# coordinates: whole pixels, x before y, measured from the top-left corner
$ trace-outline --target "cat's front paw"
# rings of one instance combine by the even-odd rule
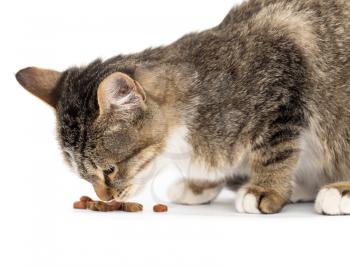
[[[341,189],[334,187],[326,187],[320,190],[315,201],[315,208],[316,212],[320,214],[331,215],[350,215],[350,193],[346,191],[342,193]]]
[[[265,214],[270,214],[279,212],[285,204],[285,199],[279,194],[276,191],[257,186],[247,186],[239,190],[236,197],[235,204],[236,210],[241,213],[258,214],[262,213]]]
[[[200,185],[201,184],[196,185],[187,180],[183,179],[175,182],[168,190],[168,196],[171,201],[175,203],[189,205],[195,205],[204,204],[209,202],[216,198],[222,188],[222,183],[218,183],[217,185],[212,184],[208,186],[208,184]]]

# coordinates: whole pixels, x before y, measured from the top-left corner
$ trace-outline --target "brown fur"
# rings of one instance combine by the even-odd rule
[[[52,106],[56,105],[57,101],[58,101],[58,97],[54,90],[53,90],[56,86],[60,78],[61,73],[53,70],[44,69],[33,67],[29,67],[22,70],[16,74],[16,78],[21,85],[31,93],[50,105]]]
[[[202,180],[203,181],[188,181],[188,185],[189,189],[193,192],[193,194],[199,195],[203,193],[203,191],[210,189],[216,188],[222,186],[224,183],[224,181],[215,182]]]
[[[348,181],[340,181],[342,182],[338,182],[325,185],[324,188],[334,188],[338,190],[341,194],[343,196],[348,195],[350,198],[350,182]]]
[[[258,208],[264,213],[278,212],[291,197],[294,180],[301,179],[297,169],[304,164],[299,161],[306,149],[301,146],[307,134],[319,143],[318,164],[320,168],[317,187],[328,182],[349,180],[350,168],[350,4],[348,0],[250,0],[231,10],[221,24],[209,30],[187,35],[168,46],[151,49],[135,54],[116,57],[103,62],[97,61],[83,68],[71,68],[61,74],[59,81],[55,78],[51,84],[58,84],[49,91],[58,96],[58,101],[51,102],[42,91],[43,74],[22,69],[17,76],[19,82],[31,92],[41,97],[56,108],[58,123],[57,127],[60,144],[68,162],[77,164],[80,175],[95,185],[103,198],[127,197],[135,186],[132,179],[161,154],[166,146],[167,138],[181,126],[188,128],[186,140],[191,147],[191,159],[211,170],[222,170],[235,164],[246,153],[249,171],[241,175],[249,181],[245,188],[259,199]],[[117,76],[133,89],[141,89],[144,95],[132,89],[130,101],[112,109],[104,104],[121,98],[118,87],[114,88],[115,97],[102,94],[105,82]],[[198,183],[189,183],[193,193],[200,194],[211,185]],[[107,179],[107,186],[103,174],[111,165],[118,170],[114,176]],[[207,178],[188,178],[205,181]]]

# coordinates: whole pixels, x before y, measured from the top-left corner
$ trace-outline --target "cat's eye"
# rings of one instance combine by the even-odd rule
[[[116,168],[113,166],[109,166],[109,167],[103,170],[104,179],[105,183],[108,187],[112,187],[112,178],[114,174],[115,176]]]
[[[68,159],[72,158],[71,157],[70,153],[66,151],[62,152],[64,153],[64,156]]]
[[[115,172],[115,167],[113,166],[108,167],[107,169],[103,170],[103,174],[106,176],[109,176]]]

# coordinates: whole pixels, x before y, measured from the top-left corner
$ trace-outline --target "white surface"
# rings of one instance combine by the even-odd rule
[[[98,1],[93,4],[87,1],[16,1],[3,1],[0,13],[1,41],[0,58],[1,78],[0,103],[1,115],[0,148],[1,182],[0,193],[2,207],[0,225],[0,267],[88,267],[133,267],[254,267],[346,267],[349,262],[349,241],[350,217],[322,217],[313,212],[313,204],[287,206],[281,214],[269,216],[259,215],[244,215],[234,212],[233,194],[227,192],[211,205],[189,207],[177,205],[170,205],[168,214],[156,214],[151,211],[151,207],[165,191],[161,185],[173,176],[172,171],[168,171],[169,175],[157,179],[137,200],[145,204],[145,211],[138,214],[112,213],[106,214],[72,210],[72,202],[84,193],[95,197],[90,186],[70,172],[63,162],[55,140],[55,117],[51,109],[25,92],[15,81],[14,74],[18,69],[31,65],[61,70],[71,65],[86,63],[99,56],[108,57],[121,53],[134,52],[153,45],[166,44],[191,31],[208,28],[221,21],[235,1],[218,0],[214,1]]]

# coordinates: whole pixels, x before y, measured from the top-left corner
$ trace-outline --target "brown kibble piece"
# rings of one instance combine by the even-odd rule
[[[108,205],[114,210],[121,210],[122,204],[122,202],[119,202],[115,200],[111,200],[113,201],[108,202]]]
[[[98,206],[97,206],[95,201],[91,201],[93,202],[88,202],[87,205],[87,209],[95,211],[99,211],[98,208]]]
[[[118,202],[113,200],[114,201],[108,202],[97,201],[87,202],[87,208],[94,211],[106,212],[111,211],[115,211],[120,210],[121,206],[122,208],[122,203]]]
[[[81,202],[85,202],[85,203],[93,201],[90,197],[86,196],[81,196],[80,199]]]
[[[76,202],[74,202],[73,207],[76,209],[85,209],[87,208],[87,204],[86,202],[78,201]]]
[[[77,209],[87,209],[95,211],[105,212],[112,211],[119,211],[117,210],[128,212],[136,212],[144,210],[142,205],[138,203],[129,202],[123,203],[125,202],[119,202],[115,200],[112,200],[108,202],[99,201],[95,201],[89,197],[87,196],[81,196],[80,201],[74,202],[73,207]]]
[[[157,204],[153,206],[153,211],[156,212],[166,212],[168,211],[168,207],[166,205],[162,204]]]
[[[124,202],[126,203],[121,203],[121,210],[127,212],[138,212],[143,210],[143,205],[138,203],[130,202]]]
[[[87,208],[94,211],[98,211],[103,212],[112,211],[116,210],[114,206],[104,202],[100,201],[92,201],[87,203]]]

